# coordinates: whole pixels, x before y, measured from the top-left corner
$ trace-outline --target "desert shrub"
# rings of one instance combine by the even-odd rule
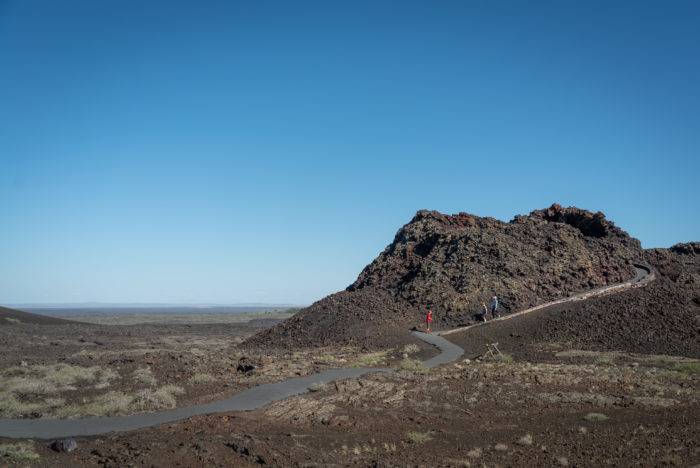
[[[189,379],[189,383],[197,385],[210,383],[216,381],[215,377],[209,374],[205,373],[196,373]]]
[[[586,420],[592,422],[602,422],[607,420],[610,418],[606,415],[601,413],[589,413],[584,416],[585,421]]]
[[[96,397],[90,401],[82,404],[69,405],[57,408],[53,413],[60,418],[69,418],[89,416],[110,416],[127,414],[134,397],[117,391],[113,391]]]
[[[17,395],[51,394],[69,390],[74,390],[80,385],[92,385],[96,390],[108,387],[111,381],[118,378],[118,374],[113,370],[99,366],[85,367],[62,364],[54,365],[41,365],[12,367],[2,372],[0,382],[0,392],[11,392]]]
[[[613,359],[611,356],[607,355],[604,355],[596,357],[595,362],[596,364],[601,365],[609,365],[613,363]]]
[[[683,362],[681,363],[677,363],[673,366],[673,370],[680,373],[688,375],[696,375],[700,374],[700,362]]]
[[[411,343],[413,344],[409,344],[405,345],[402,351],[406,354],[413,354],[417,353],[421,350],[420,349],[418,345]]]
[[[42,401],[29,402],[20,400],[10,393],[0,394],[0,417],[19,417],[38,414],[43,415],[46,413],[52,413],[56,408],[60,408],[65,404],[65,400],[61,398],[48,398]]]
[[[495,360],[498,362],[505,363],[510,363],[514,362],[514,359],[512,355],[506,353],[496,354]]]
[[[7,463],[13,464],[34,461],[39,459],[41,457],[34,451],[34,444],[31,442],[18,442],[14,443],[6,443],[0,444],[0,465]]]
[[[157,380],[153,374],[150,367],[146,367],[144,368],[139,368],[133,371],[132,376],[133,380],[147,385],[152,386],[156,385]]]
[[[359,356],[356,360],[351,363],[352,367],[373,367],[384,364],[386,362],[389,351],[379,351],[377,352],[369,353]]]
[[[427,442],[433,439],[431,433],[432,432],[426,432],[410,431],[406,433],[406,439],[410,442],[416,444],[422,444]]]
[[[423,373],[427,373],[429,370],[422,362],[416,359],[406,358],[401,361],[398,368],[403,371],[422,374]]]
[[[5,417],[17,417],[40,412],[44,407],[42,404],[38,403],[23,402],[19,400],[10,392],[0,393],[0,416]]]
[[[323,354],[318,357],[317,360],[325,364],[334,364],[338,362],[338,360],[335,355],[327,354]]]
[[[52,412],[65,404],[65,399],[52,397],[40,400],[40,396],[46,396],[77,389],[78,386],[89,386],[96,389],[102,389],[108,387],[111,381],[118,378],[118,374],[110,369],[105,369],[98,366],[88,367],[75,366],[64,364],[50,365],[20,366],[7,369],[0,373],[0,415],[7,417],[14,417],[32,414]]]
[[[165,385],[156,390],[150,389],[145,389],[137,392],[131,404],[131,408],[138,411],[152,411],[164,409],[170,409],[176,407],[176,396],[184,394],[184,390],[180,387],[175,385]]]

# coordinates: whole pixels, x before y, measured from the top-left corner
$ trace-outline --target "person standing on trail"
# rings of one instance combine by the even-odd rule
[[[486,316],[488,312],[488,309],[485,303],[482,303],[482,309],[478,312],[477,313],[477,319],[482,321],[485,322],[486,322]]]
[[[495,293],[491,299],[490,304],[492,318],[496,318],[500,315],[498,311],[498,299]]]
[[[427,332],[430,333],[430,326],[433,320],[433,314],[430,306],[428,306],[427,310],[427,314],[425,319]]]

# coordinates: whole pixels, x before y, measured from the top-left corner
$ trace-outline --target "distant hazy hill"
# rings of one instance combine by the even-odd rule
[[[70,321],[47,316],[25,312],[0,306],[0,326],[13,325],[20,323],[45,324],[64,324],[75,323]]]

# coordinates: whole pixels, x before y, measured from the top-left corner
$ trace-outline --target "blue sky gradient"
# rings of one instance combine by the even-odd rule
[[[420,208],[471,213],[505,219],[556,203],[601,211],[649,248],[700,239],[700,188],[700,2],[561,2],[280,2],[0,1],[0,302],[262,302],[307,303],[347,286]]]

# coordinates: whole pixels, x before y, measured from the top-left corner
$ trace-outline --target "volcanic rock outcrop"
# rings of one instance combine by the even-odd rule
[[[633,276],[632,263],[643,260],[644,254],[639,242],[617,227],[602,214],[575,208],[564,208],[556,205],[515,218],[509,222],[467,214],[445,215],[435,211],[420,210],[412,220],[398,231],[393,242],[370,264],[362,271],[356,281],[345,290],[322,299],[284,322],[250,338],[246,344],[254,346],[306,347],[346,344],[363,345],[372,348],[395,344],[403,340],[409,328],[419,323],[428,304],[433,306],[436,328],[447,328],[470,323],[480,306],[495,293],[500,297],[502,312],[507,313],[569,295],[573,292],[621,282]]]
[[[595,350],[622,350],[641,353],[677,355],[696,358],[700,356],[700,259],[700,241],[675,245],[669,249],[650,249],[645,252],[648,263],[656,270],[657,279],[645,287],[597,298],[577,304],[567,304],[558,311],[539,320],[533,337],[535,341],[565,342],[578,349]]]

